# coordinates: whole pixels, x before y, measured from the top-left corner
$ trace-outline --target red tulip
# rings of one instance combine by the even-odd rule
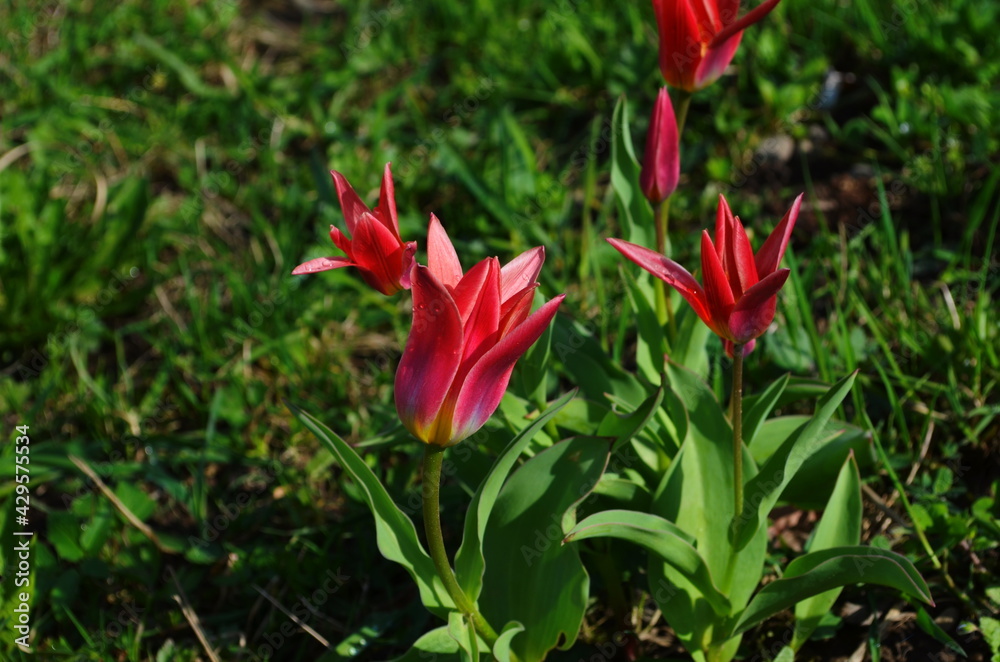
[[[439,221],[432,214],[428,237],[428,266],[416,265],[412,269],[413,325],[395,377],[395,399],[398,414],[405,427],[422,442],[445,447],[458,443],[482,427],[498,406],[507,386],[516,361],[535,342],[552,320],[564,295],[559,295],[529,316],[539,272],[544,261],[544,249],[540,247],[526,251],[501,269],[497,258],[486,258],[464,274],[454,248]]]
[[[724,196],[719,195],[714,244],[707,231],[702,234],[701,259],[704,288],[679,264],[652,250],[617,239],[607,239],[625,257],[679,291],[709,328],[723,340],[728,354],[733,355],[734,345],[745,345],[743,353],[749,353],[756,338],[763,334],[773,320],[776,308],[776,296],[788,277],[789,269],[776,269],[785,251],[800,210],[802,194],[797,199],[755,256],[740,220],[734,217]]]
[[[674,110],[666,87],[661,87],[655,105],[648,133],[640,178],[640,187],[646,197],[654,206],[669,198],[677,187],[680,173],[679,137]]]
[[[331,226],[330,235],[335,245],[346,253],[346,257],[331,257],[317,258],[306,262],[293,269],[293,275],[307,274],[351,266],[358,268],[364,281],[383,294],[388,295],[410,287],[409,277],[417,242],[404,242],[400,237],[390,164],[385,165],[378,206],[373,210],[369,209],[360,198],[343,175],[335,171],[331,171],[347,227],[351,237],[346,237],[338,228]]]
[[[689,91],[702,89],[716,80],[730,63],[739,44],[744,29],[764,18],[781,0],[767,0],[737,20],[740,0],[652,0],[660,37],[659,54],[661,72],[667,83],[675,87]]]

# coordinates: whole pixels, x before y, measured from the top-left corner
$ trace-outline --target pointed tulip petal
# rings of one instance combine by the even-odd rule
[[[535,285],[545,259],[544,247],[539,246],[523,252],[504,266],[501,271],[501,302],[505,303],[514,295]]]
[[[515,363],[541,335],[551,322],[565,295],[559,295],[544,305],[513,330],[496,345],[484,354],[468,374],[457,396],[452,427],[452,438],[454,443],[468,437],[482,427],[497,408],[509,382]]]
[[[299,275],[310,274],[340,268],[344,267],[355,266],[348,258],[342,257],[322,257],[313,259],[299,265],[292,271],[292,275]]]
[[[336,171],[331,171],[339,201],[348,231],[352,238],[355,236],[357,223],[363,213],[370,213],[369,208],[364,203],[344,176]]]
[[[717,254],[721,260],[725,261],[725,254],[723,248],[728,244],[733,228],[736,224],[736,220],[724,195],[720,194],[717,209],[714,240]]]
[[[747,290],[754,286],[759,280],[755,264],[753,251],[748,237],[741,223],[735,222],[733,228],[733,235],[729,244],[726,248],[727,268],[730,282],[735,299],[739,300]]]
[[[381,184],[379,200],[377,210],[379,219],[387,228],[391,230],[398,241],[402,242],[400,235],[397,214],[396,205],[394,197],[394,184],[391,171],[391,163],[387,163],[385,167]]]
[[[473,267],[452,291],[452,296],[458,309],[465,336],[461,350],[463,365],[473,362],[485,352],[485,348],[495,344],[500,317],[500,307],[499,264],[497,258],[487,258]],[[461,370],[458,379],[462,379]]]
[[[428,267],[438,280],[447,287],[454,288],[461,280],[463,276],[462,267],[454,247],[442,225],[435,215],[431,214],[429,226],[427,247],[428,255]]]
[[[414,257],[417,249],[417,243],[411,240],[404,245],[402,260],[402,271],[399,282],[402,288],[407,290],[411,288],[411,272],[415,261]]]
[[[741,41],[743,32],[737,32],[727,39],[714,46],[710,46],[706,51],[700,63],[694,76],[694,83],[695,89],[700,90],[716,81],[725,71],[733,59]]]
[[[725,337],[727,328],[725,324],[733,307],[735,300],[729,282],[707,231],[703,231],[701,248],[702,272],[705,295],[712,320],[708,325],[718,334]]]
[[[696,15],[688,0],[654,0],[653,4],[659,35],[659,63],[662,75],[669,85],[689,91],[694,89],[694,74],[701,59],[700,29]]]
[[[777,299],[776,295],[787,279],[790,272],[786,269],[782,269],[762,279],[757,285],[748,290],[733,309],[729,319],[729,327],[733,336],[732,340],[739,342],[746,342],[758,337],[764,333],[773,320],[775,314]]]
[[[346,253],[348,257],[352,257],[351,240],[338,229],[334,226],[330,226],[330,236],[332,241],[338,248]]]
[[[760,21],[776,7],[780,0],[767,0],[756,7],[741,18],[732,22],[716,34],[709,47],[715,48],[746,28]]]
[[[412,279],[413,307],[413,323],[405,349],[396,372],[394,390],[396,407],[399,417],[409,431],[424,442],[430,442],[439,412],[444,404],[459,366],[463,332],[457,308],[449,292],[431,273],[428,268],[419,265],[413,268]]]
[[[610,238],[606,240],[628,259],[654,276],[662,280],[676,289],[688,302],[703,321],[712,328],[713,323],[705,293],[702,288],[690,273],[680,265],[657,252],[635,244],[614,238]]]
[[[353,257],[357,265],[361,270],[361,274],[367,283],[384,294],[389,295],[401,289],[403,247],[389,229],[380,223],[372,214],[364,212],[358,221],[354,237],[351,243]]]
[[[537,286],[533,286],[524,289],[517,293],[510,299],[502,303],[500,314],[500,321],[497,332],[497,338],[503,338],[512,329],[523,322],[530,313],[534,297],[534,293]]]
[[[800,211],[803,194],[800,194],[794,201],[792,206],[775,229],[769,236],[758,252],[755,259],[758,276],[763,278],[775,271],[785,252]]]

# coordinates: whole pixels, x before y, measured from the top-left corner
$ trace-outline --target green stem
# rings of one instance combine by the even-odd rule
[[[424,523],[429,553],[439,576],[456,606],[473,624],[477,632],[492,649],[499,637],[458,584],[451,567],[444,543],[440,519],[440,485],[444,448],[426,443],[423,465],[423,482],[422,486]]]
[[[735,504],[734,517],[739,517],[743,508],[742,433],[742,407],[743,385],[743,344],[734,344],[734,369],[732,391],[732,415],[733,437],[734,473],[734,484]]]

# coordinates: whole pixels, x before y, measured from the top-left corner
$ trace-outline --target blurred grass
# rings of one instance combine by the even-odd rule
[[[342,222],[327,170],[337,168],[372,203],[383,163],[393,161],[403,237],[424,239],[428,212],[436,212],[461,248],[464,263],[545,243],[544,293],[569,292],[565,312],[595,322],[619,352],[632,345],[614,288],[618,261],[602,240],[618,230],[608,185],[609,121],[616,97],[628,94],[639,140],[659,79],[651,8],[644,3],[437,2],[154,2],[27,2],[0,6],[0,367],[0,410],[5,426],[32,425],[33,521],[45,535],[36,560],[35,646],[49,655],[80,659],[195,659],[202,650],[172,598],[180,584],[225,659],[263,658],[314,659],[321,646],[306,635],[280,635],[285,618],[251,583],[291,606],[315,590],[315,577],[338,567],[351,584],[306,615],[345,657],[376,654],[413,640],[429,621],[377,555],[367,514],[316,443],[292,421],[280,399],[300,402],[353,442],[379,437],[388,445],[369,457],[404,504],[415,494],[414,446],[400,441],[391,398],[392,371],[405,333],[406,301],[373,295],[347,270],[294,279],[289,270],[304,259],[335,253],[325,231]],[[912,537],[899,537],[939,593],[979,595],[966,610],[980,608],[997,562],[998,376],[997,259],[1000,48],[992,34],[1000,8],[987,0],[883,3],[785,0],[765,22],[746,33],[732,73],[694,98],[685,137],[683,190],[674,206],[672,243],[681,258],[697,254],[696,241],[722,191],[761,240],[801,189],[809,198],[787,266],[796,265],[775,332],[752,357],[749,369],[763,376],[788,371],[829,380],[858,367],[863,373],[848,417],[871,417],[914,506],[909,517],[926,532],[948,575],[936,571]],[[182,541],[187,553],[162,552],[133,528],[65,457],[85,457],[122,500],[160,534]],[[479,468],[466,462],[450,492],[454,516]],[[0,513],[3,536],[14,527],[6,503]],[[893,504],[890,482],[873,484]]]

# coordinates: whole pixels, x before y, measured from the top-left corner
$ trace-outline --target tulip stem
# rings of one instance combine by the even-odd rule
[[[473,624],[476,631],[492,649],[499,637],[458,584],[451,566],[444,543],[440,519],[440,485],[444,448],[431,444],[426,444],[423,465],[423,480],[422,487],[424,524],[429,553],[439,576],[456,606]]]
[[[676,337],[676,326],[673,308],[669,303],[666,291],[666,284],[658,278],[654,280],[654,292],[657,318],[660,325],[667,324],[669,344],[672,345]],[[659,253],[668,257],[667,250],[667,235],[669,223],[670,196],[655,206],[656,249]]]
[[[735,504],[734,517],[739,517],[743,509],[743,505],[742,436],[742,412],[744,344],[734,344],[734,369],[732,391],[732,414],[734,469],[734,484]]]

